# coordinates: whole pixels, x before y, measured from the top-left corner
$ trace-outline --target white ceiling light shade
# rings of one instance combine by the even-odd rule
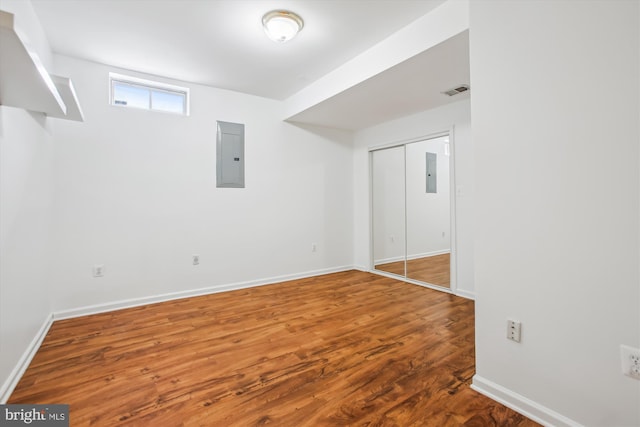
[[[263,27],[268,37],[274,41],[279,43],[283,43],[288,41],[295,37],[298,32],[304,27],[304,22],[300,16],[292,12],[284,10],[275,10],[265,14],[262,19]]]

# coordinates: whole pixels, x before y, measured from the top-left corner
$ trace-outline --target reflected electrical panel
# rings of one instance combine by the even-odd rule
[[[426,152],[426,193],[437,193],[437,153]]]

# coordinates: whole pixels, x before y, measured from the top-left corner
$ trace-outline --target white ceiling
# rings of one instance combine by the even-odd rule
[[[54,52],[137,71],[275,99],[284,100],[442,4],[446,0],[31,0]],[[437,53],[434,48],[352,88],[298,115],[292,120],[345,129],[357,129],[370,124],[373,117],[378,122],[434,107],[450,101],[439,93],[450,86],[468,82],[468,41],[441,44]],[[298,13],[305,20],[305,27],[295,39],[285,44],[277,44],[267,38],[261,27],[262,14],[275,9],[287,9]]]

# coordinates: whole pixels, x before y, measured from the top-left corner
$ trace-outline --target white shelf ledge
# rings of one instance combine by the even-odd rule
[[[44,113],[52,117],[74,120],[83,121],[83,115],[71,81],[67,78],[55,76],[50,76],[36,52],[30,48],[26,38],[15,26],[14,15],[5,11],[0,10],[0,105],[16,107],[32,111]]]
[[[81,108],[73,85],[70,79],[66,77],[51,75],[53,81],[67,108],[65,115],[54,113],[47,113],[48,116],[59,118],[76,121],[84,121],[83,113]]]
[[[37,54],[29,48],[24,37],[14,28],[14,15],[0,10],[0,63],[0,104],[46,113],[66,114],[66,107],[53,82]]]

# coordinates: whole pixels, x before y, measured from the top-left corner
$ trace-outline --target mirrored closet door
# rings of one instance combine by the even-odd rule
[[[373,192],[372,197],[373,219],[373,247],[374,269],[402,276],[406,276],[405,255],[406,250],[405,199],[405,153],[404,146],[371,151],[372,181]]]
[[[451,235],[451,153],[449,135],[437,137],[386,148],[371,150],[372,194],[372,251],[374,269],[425,284],[451,289],[452,242]]]

